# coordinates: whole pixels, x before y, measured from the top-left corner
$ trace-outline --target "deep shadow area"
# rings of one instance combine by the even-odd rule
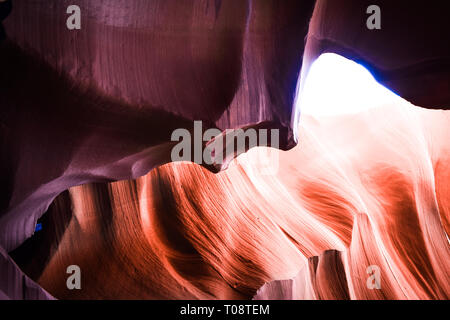
[[[57,197],[55,199],[42,217],[38,220],[37,224],[41,226],[41,230],[37,230],[33,236],[29,238],[17,248],[9,253],[22,270],[26,274],[32,279],[37,281],[50,259],[55,253],[67,227],[73,215],[71,205],[69,191],[66,190]]]

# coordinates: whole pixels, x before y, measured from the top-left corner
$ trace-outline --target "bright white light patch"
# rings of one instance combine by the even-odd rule
[[[298,100],[296,101],[295,110],[301,114],[307,114],[315,116],[329,116],[358,113],[372,108],[379,107],[394,100],[399,98],[398,96],[378,83],[373,77],[367,69],[360,65],[339,55],[330,53],[327,53],[322,55],[313,63],[306,79],[305,84]]]

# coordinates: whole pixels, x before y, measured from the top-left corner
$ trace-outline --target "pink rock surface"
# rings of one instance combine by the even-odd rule
[[[450,194],[448,190],[448,112],[423,110],[415,106],[449,109],[449,42],[442,38],[448,31],[447,11],[438,7],[382,1],[382,30],[370,32],[365,28],[367,1],[282,1],[79,0],[83,28],[71,32],[66,26],[68,0],[16,0],[10,13],[1,1],[0,34],[5,30],[7,39],[0,43],[0,243],[4,263],[1,272],[0,297],[39,298],[48,296],[26,279],[8,255],[33,235],[36,223],[59,194],[51,209],[57,219],[68,219],[68,225],[47,239],[47,244],[55,244],[38,266],[24,262],[25,272],[57,298],[251,298],[264,283],[282,279],[293,279],[260,291],[263,297],[430,299],[448,298],[448,213]],[[313,60],[325,52],[334,52],[365,64],[381,82],[414,104],[399,102],[353,117],[344,116],[318,123],[307,116],[298,127],[301,111],[293,108],[298,77],[298,96]],[[280,150],[280,174],[270,179],[251,172],[258,168],[255,150],[241,157],[248,160],[216,176],[195,164],[169,164],[173,129],[184,128],[192,131],[193,120],[202,120],[205,128],[231,129],[262,126],[283,129]],[[66,292],[64,268],[72,259],[91,272],[83,293]],[[367,263],[378,264],[384,275],[381,291],[366,291],[365,280]],[[318,265],[305,267],[299,277],[305,286],[301,294],[294,290],[297,272],[309,259]],[[336,288],[329,284],[332,278],[345,276]],[[295,147],[293,129],[298,129],[299,146]],[[60,202],[74,206],[74,211],[54,204]],[[20,296],[23,280],[30,291]]]
[[[189,163],[172,163],[156,168],[141,178],[107,184],[89,184],[73,188],[59,197],[48,214],[60,219],[67,211],[66,201],[72,209],[65,231],[52,243],[49,258],[34,279],[56,297],[66,299],[128,298],[163,299],[250,299],[256,295],[256,299],[449,299],[449,248],[448,239],[450,203],[448,183],[450,150],[448,144],[450,114],[446,111],[420,109],[399,98],[392,103],[354,115],[335,116],[325,119],[304,115],[299,133],[301,144],[289,151],[271,150],[279,156],[279,172],[271,175],[262,175],[263,164],[258,156],[264,149],[256,148],[238,157],[226,171],[214,174],[197,165]],[[67,290],[65,269],[72,263],[81,267],[83,280],[82,290]],[[367,268],[374,265],[381,270],[380,290],[367,288]],[[30,262],[24,269],[30,275],[36,265]]]

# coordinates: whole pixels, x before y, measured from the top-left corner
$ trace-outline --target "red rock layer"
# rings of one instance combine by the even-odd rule
[[[335,52],[365,63],[380,81],[417,105],[433,108],[449,108],[449,42],[442,38],[448,29],[446,11],[437,4],[427,7],[413,3],[382,1],[382,30],[370,33],[365,27],[367,1],[317,1],[309,31],[307,27],[315,1],[230,1],[130,0],[78,1],[82,11],[82,30],[70,31],[65,27],[67,1],[36,0],[32,1],[14,1],[11,14],[1,12],[0,39],[5,28],[7,39],[0,44],[0,219],[0,246],[9,253],[32,235],[37,220],[48,208],[57,195],[76,185],[139,178],[153,168],[170,161],[170,135],[175,128],[192,129],[193,120],[203,120],[204,126],[225,129],[265,124],[285,131],[280,147],[284,150],[294,146],[292,128],[297,128],[300,109],[291,115],[297,78],[301,68],[305,37],[308,33],[301,81],[313,60],[322,52]],[[197,269],[201,276],[192,286],[188,274],[176,261],[186,261],[185,250],[150,254],[152,263],[167,276],[149,276],[151,287],[159,279],[167,280],[167,290],[142,291],[155,298],[173,295],[175,285],[184,288],[178,296],[206,297],[251,296],[259,285],[267,281],[294,276],[305,257],[320,256],[325,249],[338,249],[345,257],[355,229],[356,213],[368,215],[377,243],[387,243],[379,251],[404,258],[393,262],[390,255],[382,266],[400,265],[392,273],[402,289],[394,286],[384,295],[398,298],[411,290],[418,296],[441,297],[446,293],[444,253],[441,226],[448,230],[447,208],[449,204],[447,150],[440,142],[448,140],[447,127],[439,118],[418,111],[392,117],[394,128],[378,138],[363,135],[365,143],[353,147],[349,129],[360,126],[352,135],[358,138],[370,128],[376,135],[385,118],[374,115],[378,125],[367,119],[355,122],[348,120],[314,127],[311,119],[300,135],[308,149],[297,149],[284,158],[280,176],[269,181],[251,176],[249,166],[215,177],[192,165],[168,165],[139,180],[135,192],[139,194],[156,181],[171,192],[150,197],[156,202],[167,197],[175,203],[175,212],[183,208],[182,235],[200,233],[183,226],[201,219],[192,217],[186,222],[185,211],[201,212],[214,204],[214,219],[227,216],[233,223],[215,240],[231,239],[240,246],[249,241],[232,234],[234,229],[252,235],[242,224],[247,212],[259,212],[257,217],[265,216],[266,230],[272,230],[266,238],[255,231],[255,238],[263,237],[272,253],[254,259],[254,246],[244,247],[245,259],[218,243],[211,257],[191,238],[186,251],[210,267]],[[424,252],[405,259],[404,232],[387,239],[403,222],[385,218],[383,212],[402,212],[408,222],[405,233],[419,230],[416,242],[410,241]],[[138,237],[146,239],[145,252],[161,242],[169,248],[173,239],[161,240],[165,236],[148,237],[141,218],[143,210],[129,211],[126,219],[136,219]],[[93,224],[82,253],[100,246],[109,247],[111,239],[102,240]],[[119,289],[109,288],[120,296],[140,296],[118,275]],[[119,261],[124,255],[123,240],[119,237],[117,251],[110,251],[101,261]],[[287,262],[285,245],[279,239],[290,239],[299,252],[291,254],[292,262]],[[374,155],[365,145],[377,139],[392,139],[374,148]],[[168,182],[172,178],[193,193],[186,195]],[[408,286],[396,272],[421,279]],[[102,227],[115,238],[124,222],[120,226]],[[63,222],[68,238],[81,236]],[[130,191],[116,191],[129,195],[131,203],[143,203]],[[114,267],[134,275],[141,266],[140,262],[131,269]],[[166,225],[155,211],[148,209],[148,216],[158,216],[155,223]],[[65,296],[64,292],[46,282],[41,280],[59,296]],[[211,242],[214,237],[208,233],[195,241]],[[373,161],[378,155],[392,154],[393,159]],[[311,157],[331,162],[324,166],[316,165]],[[194,204],[185,208],[187,196],[195,198]],[[102,296],[101,289],[92,289],[91,297]],[[349,291],[351,297],[365,296],[360,292]],[[57,251],[64,255],[66,245],[61,245]],[[90,283],[104,281],[92,275]],[[395,107],[384,114],[398,114]],[[313,209],[315,215],[301,213]],[[272,217],[269,212],[285,212]],[[308,132],[322,137],[315,140]],[[402,247],[396,254],[391,247]],[[316,192],[308,196],[305,188]],[[80,204],[90,203],[81,197]],[[16,293],[22,289],[18,282]]]
[[[3,22],[8,39],[0,46],[0,158],[0,167],[2,174],[0,209],[0,245],[8,251],[12,250],[32,235],[35,223],[56,196],[72,186],[86,183],[138,178],[160,164],[170,162],[171,134],[177,127],[192,130],[194,120],[203,120],[203,128],[229,129],[266,122],[272,127],[284,129],[279,148],[288,149],[294,145],[290,124],[292,107],[308,23],[314,1],[251,1],[107,0],[100,2],[81,0],[77,2],[81,10],[81,30],[67,30],[66,25],[68,1],[14,1],[12,13]]]
[[[281,279],[293,279],[268,284],[258,291],[256,298],[357,299],[448,299],[450,291],[448,276],[450,271],[448,238],[450,209],[448,180],[450,176],[449,113],[417,108],[400,99],[391,104],[358,114],[323,118],[304,117],[300,131],[300,146],[286,152],[271,149],[272,161],[278,154],[280,163],[279,170],[275,175],[263,175],[264,166],[257,156],[266,149],[256,148],[238,157],[228,170],[215,175],[196,165],[188,163],[171,163],[153,170],[142,178],[108,184],[91,184],[72,188],[64,197],[73,205],[73,216],[37,280],[47,290],[58,298],[216,298],[220,299],[251,298],[264,283]],[[82,267],[83,290],[67,291],[65,268],[72,263]],[[381,289],[368,289],[366,268],[371,265],[379,266],[381,276]]]

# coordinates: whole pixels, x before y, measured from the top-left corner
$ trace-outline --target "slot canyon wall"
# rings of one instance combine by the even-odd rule
[[[65,26],[69,1],[16,0],[0,2],[0,107],[0,253],[0,298],[23,299],[59,298],[230,299],[448,299],[450,190],[447,183],[450,177],[450,114],[450,64],[447,15],[443,7],[408,1],[376,1],[382,9],[382,30],[370,31],[365,26],[367,1],[273,1],[77,0],[82,12],[82,30],[70,31]],[[357,115],[320,118],[302,114],[295,101],[301,101],[303,86],[314,59],[329,51],[364,64],[379,82],[404,98]],[[201,120],[205,128],[230,129],[260,127],[281,129],[280,150],[257,147],[236,158],[224,172],[186,162],[171,163],[171,134],[177,127],[193,131],[193,120]],[[83,291],[66,289],[67,265],[78,264],[83,272]],[[366,268],[375,264],[381,269],[381,290],[368,290]],[[260,163],[262,153],[278,160],[275,175],[263,175],[261,169],[275,164]],[[35,233],[37,220],[42,221],[43,230]]]

